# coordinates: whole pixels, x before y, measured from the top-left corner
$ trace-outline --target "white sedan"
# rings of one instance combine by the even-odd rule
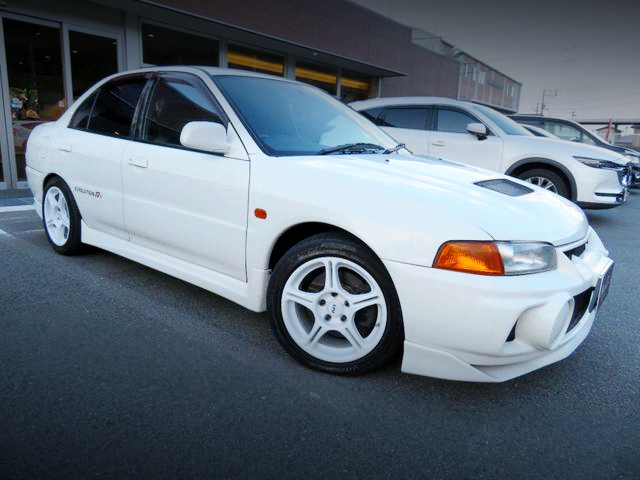
[[[66,255],[80,252],[84,244],[97,246],[210,290],[254,311],[269,310],[273,328],[284,349],[307,366],[327,372],[350,375],[372,371],[402,351],[404,372],[458,380],[490,382],[504,381],[565,358],[585,340],[608,289],[613,262],[581,210],[559,196],[503,175],[429,157],[413,156],[366,119],[314,87],[281,78],[218,68],[158,67],[121,73],[107,78],[86,92],[58,121],[37,126],[27,141],[27,175],[49,241],[55,250]]]

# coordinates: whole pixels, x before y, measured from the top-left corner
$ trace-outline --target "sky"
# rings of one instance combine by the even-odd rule
[[[599,118],[627,118],[640,119],[640,1],[628,0],[535,0],[527,2],[511,0],[350,0],[405,25],[426,30],[522,84],[519,113],[539,113],[545,90],[545,115],[576,119]]]

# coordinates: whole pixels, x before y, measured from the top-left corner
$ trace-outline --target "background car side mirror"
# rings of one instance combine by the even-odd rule
[[[477,136],[480,141],[486,139],[488,135],[488,131],[485,125],[481,123],[469,123],[466,128],[468,132],[472,134]]]
[[[230,146],[227,137],[227,130],[222,124],[214,122],[198,121],[186,123],[182,129],[180,137],[180,143],[186,147],[213,153],[223,154],[229,152]]]

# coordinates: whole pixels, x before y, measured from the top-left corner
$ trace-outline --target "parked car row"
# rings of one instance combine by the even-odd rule
[[[438,97],[387,97],[353,102],[351,106],[380,126],[396,140],[405,144],[413,153],[431,155],[504,173],[540,186],[569,199],[586,208],[611,208],[624,203],[627,198],[627,188],[633,179],[633,170],[630,160],[615,152],[594,146],[534,136],[513,120],[489,107],[473,103]]]
[[[413,121],[398,120],[397,111],[382,103],[363,110],[381,126],[422,155],[414,155],[372,122],[317,88],[283,78],[229,69],[186,67],[154,67],[109,76],[87,91],[57,121],[37,126],[27,141],[27,175],[48,241],[56,252],[69,255],[81,252],[84,244],[102,248],[212,291],[254,311],[268,310],[275,335],[286,351],[310,368],[343,375],[361,374],[383,366],[401,351],[404,372],[465,381],[499,382],[513,378],[568,357],[587,337],[609,288],[614,263],[580,207],[548,190],[558,191],[580,203],[608,207],[624,202],[626,167],[614,153],[603,155],[595,147],[570,150],[558,141],[545,142],[530,136],[515,123],[483,107],[434,103],[411,109],[413,99],[400,107]],[[450,161],[449,157],[493,169],[486,170]],[[496,170],[514,174],[524,180],[499,174]]]

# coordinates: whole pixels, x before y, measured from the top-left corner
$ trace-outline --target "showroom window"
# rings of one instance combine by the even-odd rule
[[[186,75],[173,74],[160,77],[153,89],[143,124],[142,139],[154,143],[173,146],[180,146],[180,137],[181,131],[185,124],[192,121],[204,121],[224,123],[223,116],[205,85],[197,78]]]
[[[99,80],[118,71],[117,39],[75,31],[69,31],[69,41],[71,53],[72,93],[74,101],[85,91]]]
[[[350,71],[344,70],[343,69],[340,81],[340,99],[345,103],[350,103],[354,101],[367,99],[373,96],[372,93],[372,78],[369,76]]]
[[[218,66],[220,45],[217,40],[206,37],[166,28],[151,24],[143,23],[141,27],[142,31],[143,57],[143,63],[153,65],[173,65],[171,64]]]
[[[297,62],[295,69],[295,79],[318,87],[332,95],[337,95],[337,84],[338,74],[337,70],[329,67],[321,66],[304,62]]]
[[[227,63],[230,68],[240,69],[282,76],[284,75],[284,56],[257,50],[237,45],[228,44]]]

